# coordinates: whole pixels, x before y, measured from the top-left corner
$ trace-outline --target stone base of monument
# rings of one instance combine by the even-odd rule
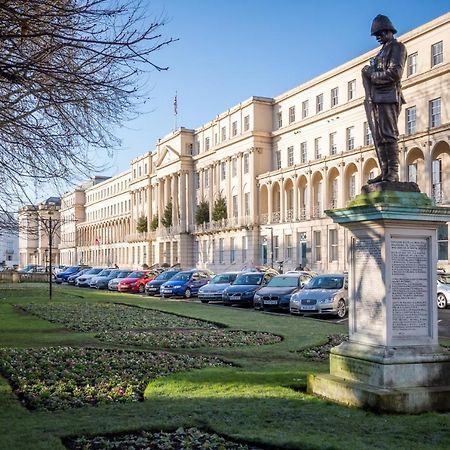
[[[380,411],[403,413],[418,413],[426,411],[445,411],[450,409],[450,355],[438,347],[426,349],[413,347],[401,349],[363,345],[354,343],[344,343],[333,349],[330,358],[330,374],[308,376],[308,392],[313,393],[342,404],[373,409]]]
[[[380,190],[375,187],[363,191],[347,208],[328,211],[328,215],[336,222],[348,228],[351,232],[349,271],[349,341],[332,349],[330,357],[330,373],[325,375],[308,375],[308,392],[324,397],[338,403],[390,412],[411,413],[438,410],[450,410],[450,353],[438,345],[436,292],[437,228],[450,219],[450,209],[435,207],[425,195],[411,189],[399,190]]]

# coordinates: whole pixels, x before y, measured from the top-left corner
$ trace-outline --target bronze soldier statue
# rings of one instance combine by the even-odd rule
[[[362,70],[363,83],[366,92],[365,107],[369,127],[372,133],[381,171],[380,175],[368,181],[369,184],[384,181],[393,182],[398,181],[399,160],[397,120],[404,100],[402,95],[400,82],[406,60],[406,50],[404,45],[395,39],[394,35],[397,31],[387,16],[379,15],[372,22],[371,33],[383,47],[371,61],[369,66],[365,66]]]

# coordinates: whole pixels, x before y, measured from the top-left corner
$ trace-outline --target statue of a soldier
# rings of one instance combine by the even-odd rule
[[[365,106],[368,123],[373,137],[382,174],[367,182],[372,183],[383,181],[393,182],[398,181],[399,162],[398,133],[397,121],[404,99],[402,95],[400,82],[406,60],[406,50],[404,45],[395,39],[394,35],[397,31],[387,16],[379,15],[372,22],[371,33],[383,47],[371,61],[369,66],[365,66],[362,70],[363,83],[366,93]]]

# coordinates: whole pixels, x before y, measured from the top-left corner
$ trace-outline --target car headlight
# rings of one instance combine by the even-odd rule
[[[244,292],[244,295],[254,295],[255,291],[254,290],[251,290]]]
[[[332,297],[323,298],[325,299],[321,299],[317,302],[322,303],[333,303],[335,299],[335,295],[330,296]]]
[[[286,301],[290,301],[292,296],[293,295],[289,294],[284,296],[283,295],[282,300]]]
[[[254,298],[255,300],[259,300],[261,297],[259,294],[255,293]]]
[[[290,303],[296,305],[300,304],[300,300],[296,295],[292,295],[290,299]]]

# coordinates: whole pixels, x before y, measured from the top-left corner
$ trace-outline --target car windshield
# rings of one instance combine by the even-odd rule
[[[128,275],[128,278],[141,278],[145,276],[145,272],[141,271],[135,271]]]
[[[318,276],[311,279],[309,283],[304,288],[311,289],[342,289],[344,281],[344,277],[322,277]]]
[[[169,271],[168,271],[160,274],[154,279],[157,280],[168,280],[175,276],[174,275],[178,273],[179,272]]]
[[[116,278],[125,278],[129,276],[131,272],[129,271],[122,271],[118,273]]]
[[[298,287],[299,285],[299,278],[294,276],[282,276],[280,277],[276,276],[270,280],[267,286],[270,287]]]
[[[260,285],[263,279],[263,274],[261,273],[248,273],[237,276],[237,277],[233,283],[233,285]]]
[[[118,270],[111,270],[107,276],[110,279],[117,278],[120,273],[120,271]]]
[[[191,273],[189,272],[180,272],[177,274],[172,278],[170,278],[174,281],[187,281],[190,279],[191,275]]]
[[[86,275],[90,275],[94,274],[94,275],[99,273],[103,270],[100,268],[93,268],[95,269],[91,269],[86,272]]]
[[[103,270],[97,275],[102,276],[108,276],[110,274],[111,270]]]
[[[441,283],[446,284],[450,284],[450,274],[446,274],[444,275],[438,275],[438,281]]]
[[[236,279],[237,275],[238,274],[221,274],[216,276],[210,280],[209,284],[228,284],[232,282]]]

